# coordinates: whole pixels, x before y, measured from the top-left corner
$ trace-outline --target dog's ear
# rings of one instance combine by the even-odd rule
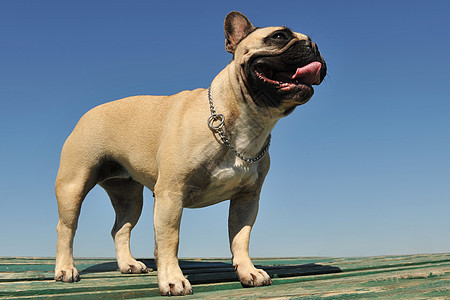
[[[225,50],[233,54],[238,44],[242,40],[250,33],[254,30],[254,27],[247,17],[241,13],[236,11],[231,11],[226,17],[224,23],[224,29],[226,41],[225,44]]]

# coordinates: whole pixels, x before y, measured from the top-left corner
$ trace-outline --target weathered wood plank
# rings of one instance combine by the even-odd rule
[[[425,255],[389,256],[362,258],[282,258],[254,259],[255,263],[265,269],[273,277],[274,286],[252,289],[242,289],[233,268],[228,259],[182,259],[180,264],[185,274],[194,286],[195,297],[217,299],[236,297],[277,296],[288,297],[342,297],[346,299],[360,295],[367,297],[394,297],[401,298],[405,295],[425,295],[431,297],[449,297],[450,263],[450,254],[429,254]],[[121,274],[117,270],[117,265],[114,259],[75,259],[83,280],[72,285],[53,281],[54,258],[0,258],[0,298],[17,299],[36,298],[69,299],[134,298],[158,296],[156,271],[141,275]],[[154,267],[154,260],[143,259],[147,266]]]
[[[418,298],[427,299],[434,297],[443,297],[440,299],[448,299],[450,296],[450,280],[449,269],[445,273],[441,270],[433,268],[427,268],[420,270],[394,271],[388,274],[381,275],[376,273],[370,275],[360,276],[336,276],[336,278],[331,278],[328,276],[313,276],[302,282],[288,283],[284,280],[274,280],[274,285],[269,287],[264,287],[257,289],[249,289],[205,292],[194,295],[198,299],[215,299],[248,298],[257,297],[262,295],[266,298],[274,297],[281,298],[292,298],[299,297],[303,299],[314,298],[340,298],[344,299],[361,298],[378,298],[391,299],[395,298],[414,299]]]

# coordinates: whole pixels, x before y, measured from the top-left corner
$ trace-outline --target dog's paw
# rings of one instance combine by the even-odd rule
[[[55,275],[54,279],[57,281],[68,282],[76,282],[80,281],[80,277],[78,272],[76,268],[73,266],[71,267],[63,268],[59,268],[55,269]]]
[[[130,260],[118,262],[119,270],[120,268],[121,273],[126,274],[136,274],[147,273],[153,269],[148,269],[146,265],[144,263],[137,261],[133,259],[128,259]]]
[[[192,287],[190,283],[183,275],[181,271],[177,272],[167,272],[167,270],[164,272],[158,272],[158,279],[159,291],[161,296],[175,296],[192,295],[193,293]]]
[[[254,267],[249,267],[247,268],[240,266],[236,270],[240,281],[243,287],[250,287],[267,286],[272,284],[272,281],[270,277],[265,271],[261,269],[257,269]]]

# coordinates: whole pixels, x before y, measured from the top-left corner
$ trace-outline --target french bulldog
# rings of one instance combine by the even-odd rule
[[[161,295],[183,295],[192,294],[191,284],[184,276],[178,262],[179,231],[183,208],[198,208],[229,200],[229,238],[233,265],[243,287],[270,286],[272,278],[263,270],[255,268],[249,255],[250,232],[257,216],[261,188],[270,165],[269,153],[271,131],[279,120],[310,99],[314,92],[312,85],[320,85],[326,74],[326,64],[315,43],[306,35],[297,33],[286,27],[254,27],[247,17],[238,12],[231,12],[226,16],[224,24],[226,50],[233,55],[231,62],[214,78],[209,88],[185,91],[169,96],[135,96],[100,105],[87,112],[80,120],[64,144],[55,186],[59,214],[55,280],[74,283],[81,279],[73,261],[73,242],[82,203],[89,191],[97,184],[106,191],[117,214],[111,234],[115,244],[118,266],[122,273],[145,273],[149,271],[143,263],[134,259],[130,251],[130,233],[140,217],[143,204],[143,188],[147,186],[155,195],[154,209],[155,253],[159,290]]]

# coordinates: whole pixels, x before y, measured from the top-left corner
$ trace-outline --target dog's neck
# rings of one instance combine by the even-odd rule
[[[239,153],[246,157],[254,157],[258,155],[265,146],[272,130],[282,115],[274,114],[263,108],[257,107],[252,99],[245,98],[245,95],[249,95],[248,91],[242,91],[240,87],[246,86],[238,82],[239,79],[231,75],[236,73],[230,72],[230,68],[235,68],[233,60],[227,67],[218,74],[211,84],[211,93],[215,108],[218,114],[223,114],[225,117],[225,127],[231,143]]]

